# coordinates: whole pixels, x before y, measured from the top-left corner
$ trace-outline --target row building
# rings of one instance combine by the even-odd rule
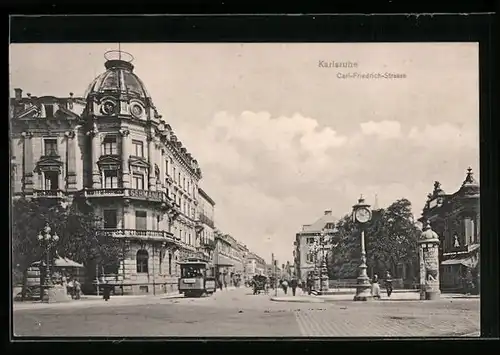
[[[198,161],[187,149],[171,127],[158,111],[144,84],[136,74],[131,60],[121,59],[126,55],[121,52],[115,57],[109,53],[104,64],[104,71],[90,83],[83,97],[77,97],[72,93],[65,97],[23,95],[22,89],[15,89],[10,105],[11,135],[12,194],[15,198],[22,197],[41,200],[50,203],[78,204],[80,208],[93,211],[102,220],[101,235],[121,240],[123,255],[119,264],[102,268],[97,265],[86,264],[88,280],[95,280],[104,275],[112,275],[116,293],[126,294],[176,292],[179,272],[178,262],[190,257],[195,257],[218,261],[225,252],[221,245],[229,243],[232,247],[227,254],[230,261],[222,261],[227,265],[231,264],[233,274],[243,271],[244,248],[233,239],[222,235],[215,229],[214,216],[215,203],[199,185],[203,176]],[[221,237],[224,243],[216,243]]]
[[[248,248],[231,236],[215,229],[215,202],[200,186],[202,174],[198,161],[187,149],[171,127],[158,111],[144,84],[136,74],[131,60],[123,60],[124,53],[119,51],[117,58],[110,56],[106,57],[105,70],[90,83],[83,97],[77,97],[72,93],[65,97],[23,95],[22,89],[15,88],[10,104],[11,130],[11,183],[13,198],[24,197],[39,200],[49,204],[76,204],[81,208],[91,211],[101,219],[100,235],[119,239],[123,247],[123,256],[120,264],[101,267],[88,263],[86,268],[87,280],[106,279],[115,284],[115,294],[130,294],[176,292],[179,273],[178,262],[193,257],[212,261],[215,275],[224,283],[234,285],[244,278]]]

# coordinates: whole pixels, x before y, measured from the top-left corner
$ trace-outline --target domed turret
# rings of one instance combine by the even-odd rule
[[[480,189],[479,183],[477,181],[474,177],[473,174],[472,169],[469,167],[467,170],[467,174],[465,179],[461,187],[460,192],[470,196],[471,195],[479,195]]]
[[[149,94],[140,78],[133,72],[134,68],[132,63],[133,57],[131,54],[121,51],[110,51],[105,54],[105,65],[106,71],[94,79],[89,86],[85,94],[88,103],[87,108],[87,113],[96,117],[101,116],[130,115],[138,119],[160,118],[153,104]]]
[[[431,229],[430,223],[426,220],[424,221],[423,222],[423,230],[420,236],[419,241],[420,242],[427,242],[431,241],[432,242],[434,241],[439,242],[439,238],[438,234]]]

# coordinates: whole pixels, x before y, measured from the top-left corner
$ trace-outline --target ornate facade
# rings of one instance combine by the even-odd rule
[[[135,73],[133,63],[121,59],[122,52],[118,59],[107,58],[104,72],[90,84],[84,97],[78,98],[71,93],[66,98],[23,96],[21,89],[15,89],[15,97],[11,99],[12,135],[13,195],[40,199],[81,203],[91,207],[102,220],[102,233],[123,240],[125,256],[114,275],[115,291],[126,294],[172,292],[177,288],[178,261],[197,254],[202,249],[199,241],[211,238],[202,233],[207,226],[213,229],[213,220],[201,220],[198,211],[200,192],[198,184],[202,176],[197,160],[189,153],[168,123],[159,114],[143,83]]]
[[[428,199],[422,213],[422,220],[429,221],[433,230],[438,234],[440,241],[439,249],[440,271],[440,285],[442,290],[456,291],[465,290],[472,280],[477,283],[479,279],[480,241],[480,187],[473,175],[472,169],[468,168],[465,178],[459,190],[452,194],[445,194],[439,182],[435,182],[433,192],[428,195]]]

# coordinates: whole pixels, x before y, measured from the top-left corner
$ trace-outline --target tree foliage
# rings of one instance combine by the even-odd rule
[[[414,222],[411,210],[411,203],[406,199],[400,199],[391,204],[387,209],[374,210],[372,217],[365,230],[365,239],[367,263],[370,273],[382,275],[388,270],[397,278],[397,265],[402,262],[409,264],[417,265],[417,242],[419,231]],[[338,245],[332,250],[330,262],[330,270],[334,278],[352,278],[357,276],[357,267],[360,261],[360,232],[354,224],[350,215],[347,215],[337,223],[337,234]]]
[[[59,204],[48,204],[41,201],[22,198],[14,201],[12,212],[12,257],[14,269],[25,270],[34,262],[41,259],[43,251],[38,241],[37,236],[47,223],[51,228],[51,234],[57,233],[59,240],[54,247],[58,255],[69,258],[85,265],[95,262],[105,266],[110,265],[116,265],[121,257],[123,248],[118,240],[106,237],[99,232],[100,220],[89,210],[82,209],[75,203],[68,206],[63,206]]]

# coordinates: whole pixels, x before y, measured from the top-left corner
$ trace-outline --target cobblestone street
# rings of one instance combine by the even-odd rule
[[[98,299],[79,303],[49,305],[35,304],[14,307],[14,333],[18,336],[184,336],[192,337],[217,336],[244,336],[273,337],[290,336],[294,337],[327,336],[339,337],[352,336],[459,336],[479,331],[479,299],[445,299],[438,301],[385,301],[367,303],[347,301],[339,301],[319,303],[307,302],[272,302],[269,295],[252,295],[250,289],[242,288],[236,290],[219,291],[211,297],[198,299],[177,297],[171,298],[160,297],[112,298],[108,303]]]

